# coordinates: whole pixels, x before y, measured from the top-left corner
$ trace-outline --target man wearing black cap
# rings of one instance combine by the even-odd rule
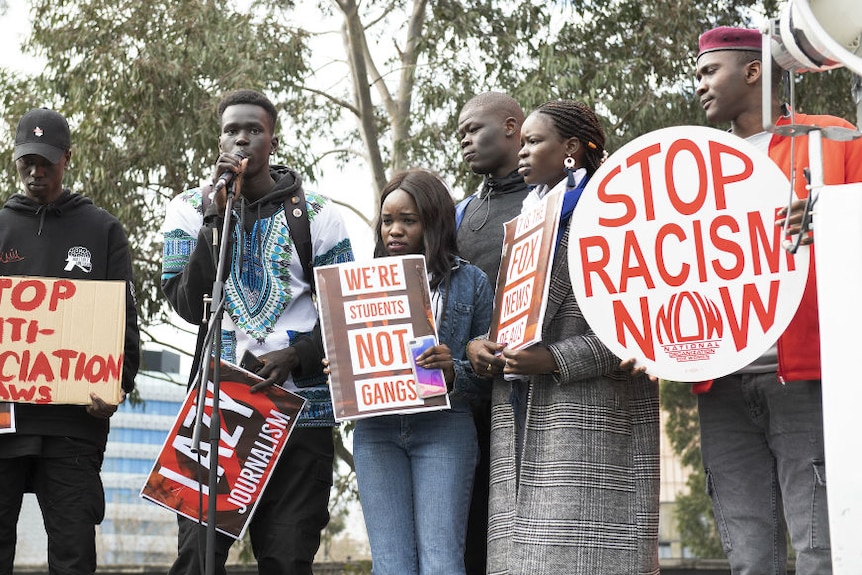
[[[125,233],[119,221],[83,196],[62,187],[62,179],[71,159],[71,141],[68,123],[58,112],[36,108],[23,115],[17,127],[13,157],[25,192],[12,195],[0,211],[0,276],[37,276],[79,280],[123,280],[127,283],[125,336],[122,385],[124,394],[132,391],[139,363],[139,336],[133,288],[131,258]],[[0,574],[12,573],[16,542],[16,527],[24,492],[34,492],[41,508],[48,539],[48,565],[51,573],[92,574],[96,568],[95,525],[102,521],[105,501],[100,475],[111,415],[118,409],[91,392],[89,406],[17,403],[12,413],[15,432],[0,434]]]
[[[786,533],[796,553],[796,575],[827,574],[832,573],[824,464],[819,337],[813,252],[808,281],[799,310],[776,344],[760,358],[736,373],[693,387],[698,396],[703,462],[721,540],[734,574],[785,574],[787,558]],[[763,131],[762,82],[773,81],[772,93],[776,95],[779,77],[762,78],[762,34],[756,30],[722,27],[701,34],[696,68],[697,94],[710,123],[730,123],[731,133],[747,139],[770,156],[789,177],[793,156],[796,194],[801,198],[807,197],[803,169],[810,167],[807,136],[792,139]],[[823,167],[825,184],[838,184],[862,181],[862,141],[838,142],[823,139]],[[850,123],[832,116],[812,116],[793,112],[774,99],[770,119],[776,125],[797,124],[852,127]],[[789,219],[789,232],[798,235],[801,201],[796,201],[789,217],[781,211],[776,226]],[[801,238],[803,244],[811,244],[812,237]]]

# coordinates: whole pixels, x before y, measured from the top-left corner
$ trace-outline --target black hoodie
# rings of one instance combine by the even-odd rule
[[[121,224],[113,215],[95,206],[89,198],[65,190],[54,203],[43,205],[26,195],[16,194],[10,197],[0,211],[0,276],[36,276],[88,280],[123,280],[127,282],[126,319],[122,388],[127,392],[132,391],[140,359],[138,322],[132,283],[132,268],[128,242]],[[17,435],[56,435],[80,438],[104,448],[109,427],[107,420],[97,419],[87,414],[84,406],[58,405],[37,405],[20,403],[15,410]],[[84,247],[89,253],[89,262],[81,260],[74,264],[70,255]],[[0,456],[4,455],[5,448],[4,435],[0,435]]]

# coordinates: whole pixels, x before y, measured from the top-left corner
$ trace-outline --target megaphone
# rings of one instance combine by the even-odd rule
[[[844,66],[862,77],[862,8],[858,0],[791,0],[782,7],[778,20],[778,35],[772,37],[772,52],[776,62],[784,69],[799,73],[804,72],[820,72]]]

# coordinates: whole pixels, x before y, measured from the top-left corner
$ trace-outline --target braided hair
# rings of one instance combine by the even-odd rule
[[[535,112],[544,114],[551,118],[554,127],[563,139],[574,137],[579,140],[584,149],[584,166],[590,176],[596,171],[601,164],[606,154],[604,149],[605,137],[603,130],[596,114],[585,103],[569,100],[551,100],[538,107]]]

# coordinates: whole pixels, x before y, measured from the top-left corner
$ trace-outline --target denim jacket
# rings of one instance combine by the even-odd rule
[[[487,334],[490,326],[493,307],[493,292],[485,273],[461,258],[455,258],[448,284],[444,279],[438,287],[441,301],[446,301],[446,307],[442,318],[437,326],[438,341],[449,346],[454,361],[455,379],[451,396],[472,399],[479,397],[489,398],[491,381],[480,378],[473,371],[466,357],[466,346],[470,339]]]

